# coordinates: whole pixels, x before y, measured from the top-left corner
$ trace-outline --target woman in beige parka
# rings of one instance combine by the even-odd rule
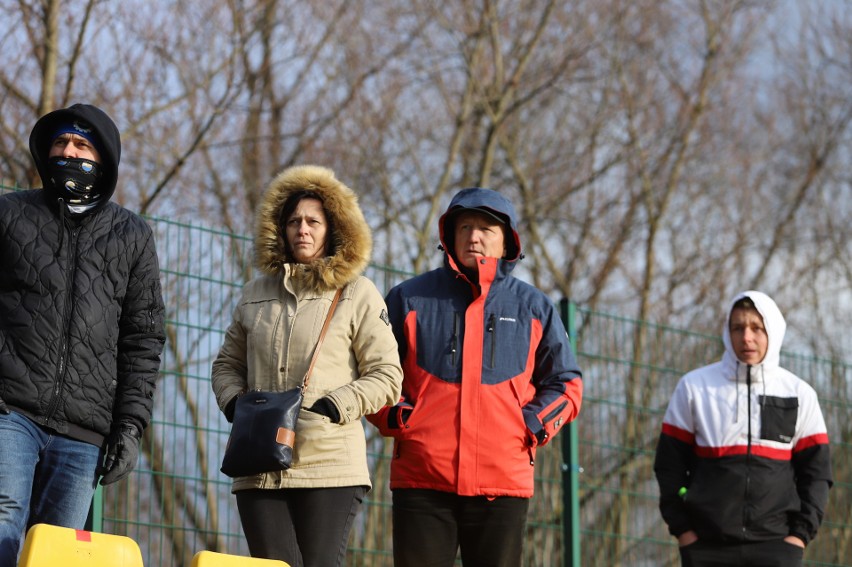
[[[237,396],[248,390],[282,391],[300,386],[336,290],[344,289],[311,375],[297,424],[293,464],[288,470],[235,479],[232,485],[251,556],[284,560],[292,566],[329,567],[342,564],[353,520],[370,485],[365,436],[361,418],[399,400],[402,376],[395,339],[390,328],[384,300],[372,282],[361,274],[370,259],[373,238],[352,190],[339,181],[331,170],[316,166],[298,166],[284,170],[270,184],[259,208],[255,252],[260,275],[246,284],[213,367],[212,385],[219,407],[231,421]]]

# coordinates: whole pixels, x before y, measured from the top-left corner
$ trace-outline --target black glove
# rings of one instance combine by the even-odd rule
[[[228,402],[223,410],[224,416],[225,414],[226,420],[230,423],[234,422],[233,421],[237,399],[239,398],[239,395],[236,395]]]
[[[317,400],[308,410],[328,417],[333,423],[340,423],[340,414],[336,406],[330,399],[324,397]]]
[[[106,453],[103,466],[99,468],[98,473],[103,476],[99,484],[108,485],[118,481],[128,476],[135,466],[137,461],[141,432],[135,424],[127,421],[121,421],[112,431],[107,439]]]
[[[5,401],[1,398],[0,399],[0,414],[6,415],[10,414],[10,411],[6,405]]]

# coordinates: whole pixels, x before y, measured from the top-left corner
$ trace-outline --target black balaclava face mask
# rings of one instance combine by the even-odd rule
[[[29,149],[43,184],[44,198],[50,207],[64,218],[79,218],[94,214],[109,203],[115,190],[121,151],[120,135],[115,124],[107,114],[97,107],[87,104],[74,104],[66,108],[55,110],[44,115],[36,121],[29,138]],[[57,139],[65,134],[86,139],[95,151],[91,154],[60,151],[56,145]]]
[[[73,216],[82,216],[99,205],[102,199],[101,188],[102,171],[99,165],[92,160],[79,158],[57,157],[49,158],[48,163],[49,180],[58,195],[64,200],[68,213]]]

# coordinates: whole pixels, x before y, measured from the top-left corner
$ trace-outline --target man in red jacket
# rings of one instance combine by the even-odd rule
[[[551,301],[540,290],[513,277],[511,272],[522,256],[514,208],[506,198],[491,189],[471,188],[459,191],[438,223],[444,252],[444,266],[398,285],[388,293],[387,304],[404,371],[403,396],[398,404],[369,417],[382,433],[395,439],[390,486],[393,491],[394,566],[452,566],[460,548],[464,566],[521,566],[527,509],[532,492],[536,448],[549,442],[561,427],[575,418],[581,406],[582,380],[563,325]]]

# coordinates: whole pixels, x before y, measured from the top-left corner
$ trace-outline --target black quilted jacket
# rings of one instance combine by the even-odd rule
[[[157,256],[152,231],[143,218],[109,201],[93,213],[76,219],[60,213],[51,190],[29,190],[0,196],[0,396],[12,410],[25,414],[42,425],[76,439],[100,445],[115,420],[130,420],[142,429],[149,423],[163,342],[163,305]],[[97,129],[115,125],[99,123],[107,116],[91,112],[92,107],[76,106]],[[109,135],[100,137],[107,142],[105,164],[116,169],[120,148],[111,147]],[[39,138],[38,123],[30,140],[34,155],[48,143]],[[44,178],[40,160],[35,160]]]

